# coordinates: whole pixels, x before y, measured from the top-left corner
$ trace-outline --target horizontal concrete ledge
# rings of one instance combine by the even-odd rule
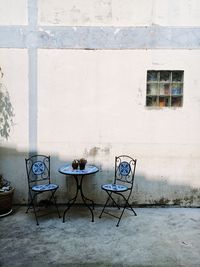
[[[57,27],[38,27],[34,30],[28,26],[0,26],[0,48],[32,48],[67,49],[200,49],[200,27],[162,27],[158,26],[144,27]]]

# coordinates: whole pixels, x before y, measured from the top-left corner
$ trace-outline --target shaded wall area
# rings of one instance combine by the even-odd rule
[[[194,186],[188,182],[176,182],[175,179],[172,183],[167,177],[161,176],[149,175],[146,173],[147,169],[141,166],[146,161],[139,157],[136,170],[135,183],[133,193],[130,200],[133,205],[138,206],[153,206],[157,205],[162,206],[171,205],[169,206],[200,207],[200,191],[198,186]],[[0,168],[5,178],[10,180],[12,184],[15,188],[14,201],[15,204],[26,204],[28,199],[28,187],[24,159],[28,157],[28,152],[19,152],[14,149],[10,149],[1,147],[0,160]],[[89,198],[93,199],[96,204],[102,205],[106,199],[106,194],[101,189],[101,183],[109,183],[113,180],[114,172],[114,157],[112,163],[109,167],[100,160],[101,155],[89,156],[87,158],[90,164],[94,164],[98,167],[100,171],[94,175],[89,176],[84,178],[84,182],[83,189],[85,193]],[[51,173],[52,181],[60,185],[57,194],[57,202],[64,205],[68,200],[74,196],[76,189],[74,179],[69,176],[65,176],[59,173],[57,169],[66,164],[71,164],[72,158],[61,159],[58,155],[51,155]],[[154,167],[156,161],[152,159],[151,163]],[[79,196],[77,203],[82,203]],[[48,197],[48,195],[42,197],[43,200]],[[116,200],[120,202],[121,198]],[[176,159],[176,166],[178,161]],[[175,167],[179,168],[180,166]]]

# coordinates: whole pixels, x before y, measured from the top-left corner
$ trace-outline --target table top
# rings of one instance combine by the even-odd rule
[[[71,165],[65,165],[61,167],[60,167],[58,171],[63,174],[70,175],[86,175],[93,174],[99,171],[99,170],[96,166],[92,165],[86,165],[84,170],[77,169],[73,169]]]

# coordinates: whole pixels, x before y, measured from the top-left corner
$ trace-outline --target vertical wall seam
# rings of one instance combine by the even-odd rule
[[[37,65],[38,61],[37,54],[37,49],[38,48],[29,46],[28,49],[28,69],[29,67],[28,75],[29,87],[28,91],[29,99],[28,98],[29,104],[29,156],[30,156],[35,153],[37,153],[38,147],[37,148],[38,136],[38,92],[37,77],[38,79],[37,70]],[[29,32],[33,32],[37,31],[37,0],[28,0],[28,24]]]

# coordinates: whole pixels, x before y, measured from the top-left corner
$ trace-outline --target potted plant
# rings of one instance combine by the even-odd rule
[[[72,165],[73,170],[74,169],[78,169],[79,161],[77,160],[73,160]]]
[[[84,170],[85,168],[85,166],[87,162],[87,160],[83,158],[82,157],[79,161],[79,166],[80,170]]]
[[[2,68],[0,66],[0,136],[2,140],[4,139],[8,139],[8,138],[10,134],[11,127],[13,124],[13,119],[14,115],[13,108],[12,103],[11,105],[9,94],[5,86],[2,81],[4,75],[2,71]],[[7,180],[4,179],[2,174],[0,174],[0,217],[8,214],[12,212],[12,201],[13,197],[14,189]]]
[[[4,179],[2,174],[0,174],[0,217],[5,216],[11,213],[12,211],[12,204],[14,189],[10,184],[10,182]]]

